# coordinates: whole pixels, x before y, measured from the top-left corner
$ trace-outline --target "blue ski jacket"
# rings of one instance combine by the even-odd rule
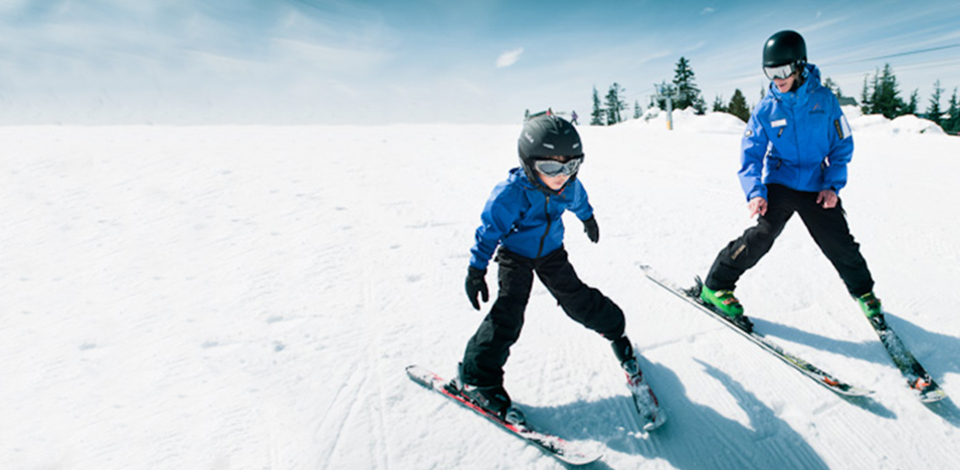
[[[587,193],[578,179],[573,179],[557,194],[549,194],[536,187],[521,168],[510,169],[508,178],[496,186],[488,200],[481,215],[482,224],[475,231],[475,243],[471,249],[470,266],[485,270],[499,244],[517,255],[533,259],[548,255],[562,246],[564,229],[561,217],[565,210],[570,210],[581,220],[588,220],[594,213],[588,201]]]
[[[756,197],[767,198],[766,184],[779,184],[799,191],[814,192],[832,188],[836,193],[847,184],[847,166],[853,154],[853,141],[849,126],[833,93],[820,84],[820,72],[816,66],[807,63],[804,73],[806,81],[794,92],[781,93],[771,80],[769,91],[753,111],[741,142],[741,168],[738,174],[744,192],[748,201]]]

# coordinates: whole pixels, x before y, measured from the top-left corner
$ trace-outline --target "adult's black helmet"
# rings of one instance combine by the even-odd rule
[[[784,30],[774,34],[765,42],[763,50],[763,67],[772,67],[789,64],[794,64],[800,67],[807,62],[807,54],[804,38],[798,33],[791,30]]]
[[[545,157],[558,156],[571,158],[583,156],[582,144],[576,128],[569,122],[552,114],[534,116],[526,121],[518,141],[518,151],[521,164],[529,179],[535,183],[540,184],[533,169],[534,161]]]

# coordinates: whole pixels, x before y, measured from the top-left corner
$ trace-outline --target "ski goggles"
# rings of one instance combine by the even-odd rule
[[[778,79],[786,79],[796,71],[796,66],[792,63],[782,65],[773,67],[763,67],[764,72],[767,77],[771,80]]]
[[[553,160],[534,160],[534,167],[536,171],[548,177],[554,177],[562,174],[569,176],[575,174],[578,170],[581,163],[582,164],[583,156],[570,159],[566,162],[562,162]]]

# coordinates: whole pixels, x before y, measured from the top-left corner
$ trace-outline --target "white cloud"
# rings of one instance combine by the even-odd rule
[[[502,53],[498,58],[496,62],[496,67],[501,68],[508,67],[514,64],[518,61],[520,56],[524,51],[523,47]]]
[[[706,7],[699,13],[702,15],[706,15],[711,14],[716,12],[716,9],[715,9],[711,7]]]

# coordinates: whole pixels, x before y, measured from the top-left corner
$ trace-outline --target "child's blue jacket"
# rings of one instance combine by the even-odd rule
[[[548,255],[562,246],[564,229],[561,217],[565,210],[571,210],[581,221],[591,218],[593,210],[588,201],[587,193],[578,179],[572,179],[559,194],[548,194],[534,185],[521,168],[510,169],[508,178],[496,186],[488,200],[481,215],[482,224],[475,231],[475,243],[471,250],[470,266],[485,270],[499,244],[511,252],[532,259]]]
[[[781,93],[772,81],[769,91],[756,107],[750,118],[741,143],[741,168],[738,175],[748,201],[756,197],[767,197],[766,184],[780,184],[798,191],[817,192],[828,188],[838,192],[847,182],[847,166],[853,154],[853,141],[848,124],[833,93],[821,85],[819,69],[809,63],[805,68],[806,81],[794,92]]]

